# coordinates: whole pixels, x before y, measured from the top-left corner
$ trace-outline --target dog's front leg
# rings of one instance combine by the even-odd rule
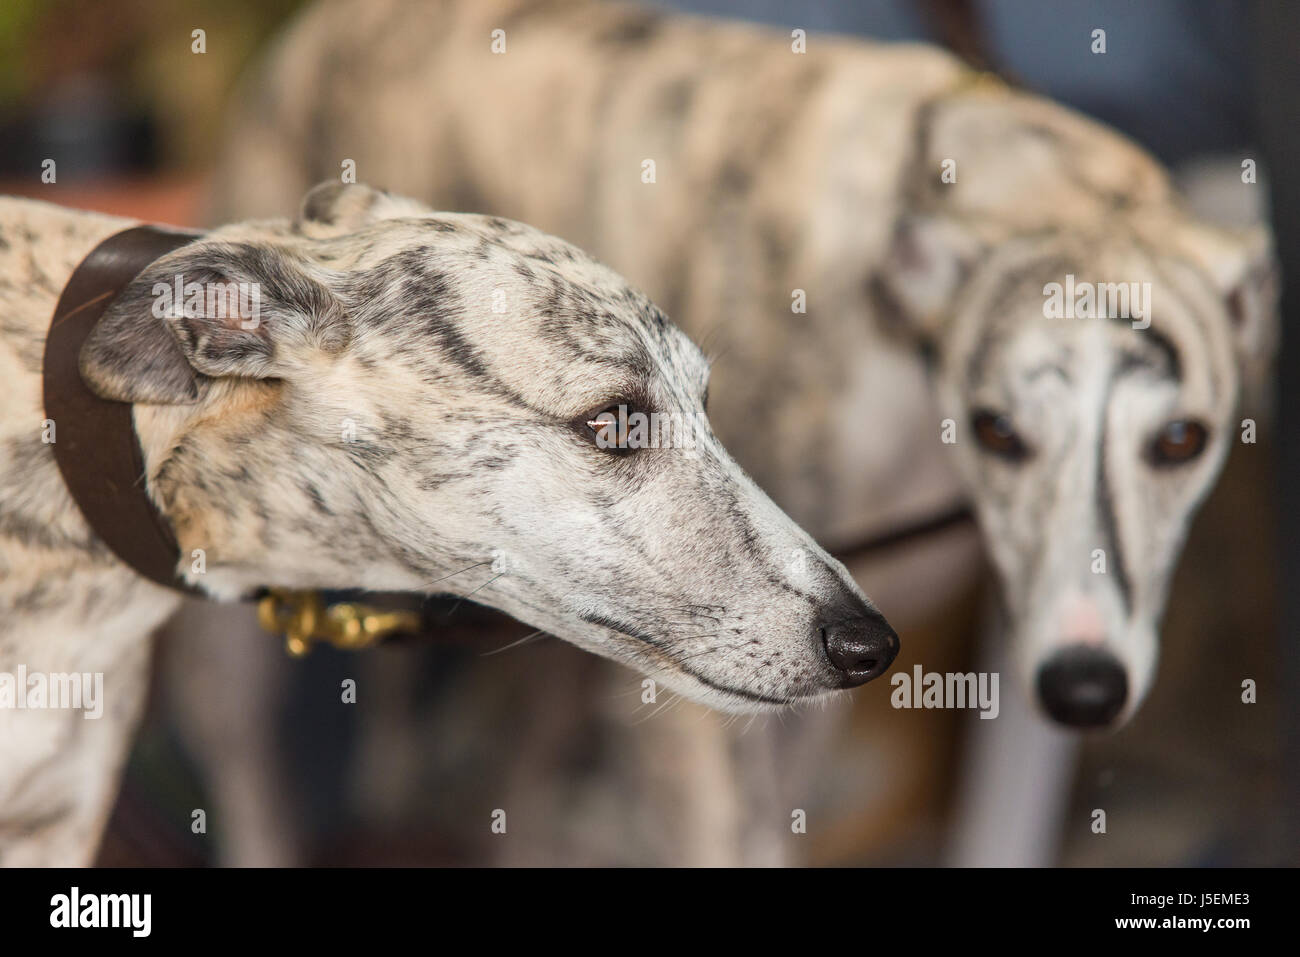
[[[151,642],[143,636],[130,644],[102,674],[102,699],[87,709],[36,707],[0,711],[0,837],[0,864],[7,866],[84,866],[93,862],[146,696]],[[46,674],[29,668],[26,675]]]
[[[15,593],[37,596],[8,606],[12,609],[26,607],[28,614],[5,616],[6,628],[0,639],[0,865],[88,865],[93,861],[147,693],[152,632],[179,602],[174,595],[119,569],[84,570],[59,578],[35,566],[29,583],[14,575],[8,580]],[[35,588],[36,579],[59,583]]]

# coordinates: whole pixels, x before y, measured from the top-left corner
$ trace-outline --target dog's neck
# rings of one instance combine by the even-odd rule
[[[104,239],[134,225],[131,221],[63,209],[48,204],[0,198],[0,233],[7,241],[0,251],[0,272],[12,279],[12,294],[0,337],[0,375],[14,384],[0,395],[0,605],[22,602],[39,583],[28,581],[23,569],[39,569],[47,592],[50,582],[93,569],[104,575],[127,569],[92,530],[69,491],[54,458],[60,423],[48,421],[42,397],[42,370],[47,333],[60,296],[79,263]],[[147,482],[140,483],[168,524],[176,528],[179,518],[187,518],[184,556],[197,549],[223,554],[239,552],[220,539],[220,525],[177,514],[177,502],[158,493],[157,479],[172,458],[179,443],[198,422],[251,402],[249,389],[205,391],[198,402],[188,405],[135,405],[131,420],[143,454]]]
[[[202,234],[149,226],[134,226],[108,236],[77,266],[61,292],[48,329],[42,361],[42,389],[47,426],[61,476],[76,505],[99,539],[124,563],[145,578],[170,588],[190,590],[177,576],[178,550],[169,524],[150,500],[144,479],[147,474],[137,438],[132,405],[120,395],[105,395],[83,374],[85,345],[93,338],[105,314],[138,275],[156,259],[195,241]],[[165,328],[156,330],[158,336],[170,335]]]
[[[10,385],[0,392],[0,608],[21,614],[22,620],[38,620],[43,609],[55,614],[80,594],[112,596],[120,612],[136,598],[157,605],[161,591],[127,572],[125,567],[98,539],[74,502],[59,471],[54,454],[58,424],[47,420],[42,397],[42,366],[46,335],[59,295],[78,264],[102,239],[134,224],[127,220],[62,209],[49,204],[0,198],[0,271],[7,279],[5,315],[0,324],[0,377]]]

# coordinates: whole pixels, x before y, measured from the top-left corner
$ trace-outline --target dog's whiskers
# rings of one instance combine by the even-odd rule
[[[522,638],[490,651],[482,652],[481,657],[492,656],[528,643],[540,637],[551,637],[544,629],[540,629]]]
[[[501,572],[486,581],[460,597],[452,606],[443,620],[448,621],[452,615],[461,605],[468,598],[497,580],[503,576],[506,572]]]
[[[685,699],[679,694],[674,692],[670,696],[666,701],[658,703],[654,710],[633,722],[634,725],[638,725],[655,717],[669,710],[678,705]]]
[[[679,664],[692,659],[724,650],[732,646],[725,644],[720,644],[694,653],[674,658],[674,661]],[[706,638],[718,637],[715,635],[703,635],[697,637]]]
[[[429,587],[459,575],[474,568],[491,563],[487,561],[481,561],[470,565],[457,571],[438,579],[425,583],[423,587]]]

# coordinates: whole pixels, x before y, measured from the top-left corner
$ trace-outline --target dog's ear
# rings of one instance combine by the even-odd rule
[[[1208,275],[1221,297],[1231,324],[1232,336],[1244,383],[1249,384],[1262,381],[1275,353],[1280,332],[1278,301],[1280,287],[1278,266],[1274,255],[1270,232],[1261,226],[1239,229],[1213,227],[1197,223],[1183,228],[1178,237],[1183,247]]]
[[[871,281],[870,292],[880,313],[911,333],[929,342],[937,336],[955,297],[984,248],[984,244],[974,232],[944,217],[927,214],[904,214],[896,223],[887,252]]]
[[[1280,292],[1280,271],[1274,252],[1270,233],[1262,227],[1257,227],[1240,234],[1236,254],[1229,258],[1226,269],[1220,274],[1220,288],[1224,295],[1244,376],[1254,381],[1272,361],[1280,334],[1279,296]]]
[[[312,188],[306,195],[301,203],[296,224],[300,232],[315,238],[346,234],[364,226],[387,219],[424,216],[432,212],[431,208],[414,200],[399,196],[361,184],[346,184],[336,181],[325,181]]]
[[[347,316],[319,273],[309,263],[286,250],[267,245],[200,241],[157,260],[134,279],[100,319],[79,354],[81,375],[91,389],[102,397],[121,401],[178,404],[196,400],[201,382],[208,377],[291,378],[297,357],[305,348],[337,352],[351,339]]]

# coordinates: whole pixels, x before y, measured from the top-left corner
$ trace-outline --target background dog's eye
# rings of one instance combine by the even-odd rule
[[[1166,424],[1155,437],[1149,448],[1149,457],[1152,463],[1158,465],[1176,465],[1192,460],[1204,450],[1208,436],[1207,429],[1198,422],[1187,420],[1175,420]]]
[[[987,451],[1013,461],[1023,460],[1028,454],[1028,449],[1014,429],[1009,416],[981,409],[972,416],[972,427],[978,442]]]

